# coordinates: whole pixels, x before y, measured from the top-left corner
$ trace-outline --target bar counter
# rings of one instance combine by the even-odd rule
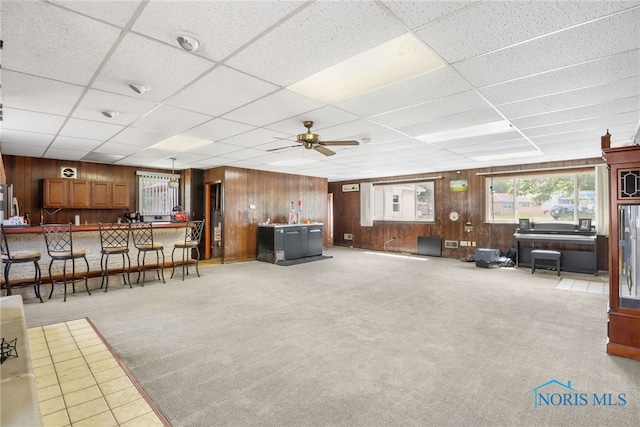
[[[49,283],[48,267],[51,259],[48,255],[42,229],[38,224],[34,226],[9,227],[5,229],[10,250],[13,252],[22,250],[39,251],[42,256],[39,263],[42,271],[42,277],[43,283]],[[83,225],[72,225],[74,249],[85,249],[90,269],[90,276],[99,276],[101,269],[101,245],[99,228],[98,224],[85,224]],[[186,222],[163,222],[161,223],[153,223],[154,241],[164,243],[165,267],[171,265],[171,254],[175,242],[184,239]],[[34,270],[32,262],[23,264],[15,264],[11,267],[10,276],[11,281],[27,278],[33,278]],[[132,272],[137,270],[137,258],[138,252],[134,245],[131,237],[129,242],[131,265]],[[122,265],[120,256],[111,256],[109,260],[109,269],[116,268]],[[53,276],[62,273],[62,262],[55,262],[53,268]],[[84,272],[85,266],[82,260],[77,260],[76,267],[78,271]],[[147,265],[155,263],[155,257],[147,255]],[[1,281],[4,285],[4,277]]]

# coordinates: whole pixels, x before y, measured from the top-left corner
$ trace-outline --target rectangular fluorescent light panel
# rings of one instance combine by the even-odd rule
[[[445,67],[445,63],[420,41],[411,34],[407,33],[317,73],[289,86],[288,89],[299,94],[330,104],[394,83]]]
[[[415,138],[425,142],[432,143],[466,138],[510,132],[514,130],[509,121],[505,120],[502,121],[494,122],[463,128],[423,135],[417,137]]]
[[[211,144],[213,141],[196,138],[178,135],[176,135],[147,148],[149,148],[167,151],[184,152],[206,145]]]

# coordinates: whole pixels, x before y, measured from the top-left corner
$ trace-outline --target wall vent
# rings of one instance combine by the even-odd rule
[[[458,241],[445,240],[445,242],[444,247],[446,248],[455,249],[459,247]]]
[[[344,236],[344,240],[353,240],[353,234],[349,233],[345,233]]]
[[[73,167],[61,167],[60,172],[60,177],[63,178],[77,179],[77,168]]]

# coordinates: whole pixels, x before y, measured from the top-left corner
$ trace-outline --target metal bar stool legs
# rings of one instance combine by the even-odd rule
[[[48,253],[51,259],[49,266],[49,273],[51,284],[51,290],[49,295],[49,299],[51,298],[56,284],[61,283],[64,285],[64,301],[66,301],[67,295],[67,285],[71,282],[73,293],[75,293],[75,283],[83,280],[88,295],[91,295],[88,285],[88,278],[90,269],[86,255],[86,251],[82,249],[76,249],[73,247],[72,234],[72,223],[67,224],[44,224],[41,226],[43,231]],[[53,264],[62,260],[62,280],[55,280],[53,274]],[[84,259],[86,270],[82,276],[76,275],[76,260]],[[67,275],[67,261],[71,261],[71,275]]]
[[[1,231],[1,240],[0,245],[1,249],[2,261],[4,265],[4,279],[6,290],[6,296],[12,295],[12,288],[33,286],[35,294],[39,299],[41,303],[44,302],[41,295],[40,284],[41,286],[41,270],[39,264],[41,257],[41,253],[36,251],[15,251],[11,252],[8,243],[4,227],[0,223]],[[26,263],[33,263],[34,267],[34,280],[24,279],[11,283],[10,276],[10,269],[13,264],[23,264]]]
[[[192,253],[191,251],[195,249],[197,256],[195,259],[195,264],[197,276],[200,277],[198,266],[200,255],[199,246],[204,226],[204,220],[199,220],[195,221],[187,221],[185,229],[185,236],[184,240],[176,241],[173,248],[171,257],[172,261],[172,270],[171,279],[174,276],[176,263],[174,257],[175,251],[178,249],[182,251],[182,257],[181,261],[182,271],[182,281],[189,272],[189,262]]]
[[[130,224],[107,224],[99,222],[99,226],[101,243],[101,274],[102,278],[100,288],[105,287],[105,292],[108,292],[109,276],[115,274],[122,274],[124,284],[128,284],[132,288],[130,277],[129,239],[130,231]],[[110,273],[108,264],[110,255],[121,255],[122,265],[122,269],[113,269]]]

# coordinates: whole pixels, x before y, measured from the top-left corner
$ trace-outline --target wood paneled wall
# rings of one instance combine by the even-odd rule
[[[271,222],[287,223],[292,200],[297,205],[298,201],[302,200],[302,220],[327,223],[327,179],[321,178],[229,167],[221,167],[205,171],[204,178],[206,183],[222,182],[223,190],[222,259],[227,262],[256,259],[257,253],[257,232],[258,224],[270,218]],[[327,242],[326,230],[322,235],[325,246]]]
[[[32,224],[40,224],[42,219],[44,223],[73,222],[75,215],[80,215],[81,221],[91,224],[99,222],[115,222],[118,218],[122,218],[125,210],[111,209],[63,209],[56,212],[52,209],[43,210],[43,178],[60,178],[60,167],[76,167],[78,174],[77,179],[92,181],[121,182],[129,183],[131,212],[136,212],[136,196],[137,180],[136,171],[140,169],[135,167],[73,161],[67,161],[7,155],[2,155],[3,161],[6,170],[7,184],[14,184],[14,195],[19,203],[21,216],[26,212],[30,213]],[[143,170],[167,173],[167,170],[146,168]]]
[[[601,158],[576,161],[554,162],[531,164],[489,169],[478,169],[421,174],[356,181],[333,182],[329,183],[329,192],[333,193],[334,207],[334,244],[376,250],[385,250],[384,243],[389,242],[386,246],[387,251],[413,253],[417,252],[417,236],[431,236],[443,238],[442,257],[462,258],[475,252],[473,248],[461,247],[457,249],[444,249],[444,240],[475,241],[476,247],[500,249],[504,254],[515,245],[514,233],[517,228],[517,224],[495,224],[485,218],[485,177],[477,173],[493,173],[503,171],[511,171],[586,166],[604,163]],[[360,227],[360,192],[342,192],[342,185],[366,182],[407,180],[440,176],[441,178],[435,180],[436,222],[429,223],[375,221],[373,227]],[[598,264],[600,270],[608,270],[608,239],[604,236],[598,236]],[[450,192],[450,180],[468,179],[468,188],[466,192]],[[456,222],[449,220],[448,215],[453,209],[460,214],[460,219]],[[474,225],[474,231],[468,235],[464,230],[464,225],[468,220]],[[344,233],[353,234],[353,241],[344,239]],[[541,170],[538,174],[549,173]]]

